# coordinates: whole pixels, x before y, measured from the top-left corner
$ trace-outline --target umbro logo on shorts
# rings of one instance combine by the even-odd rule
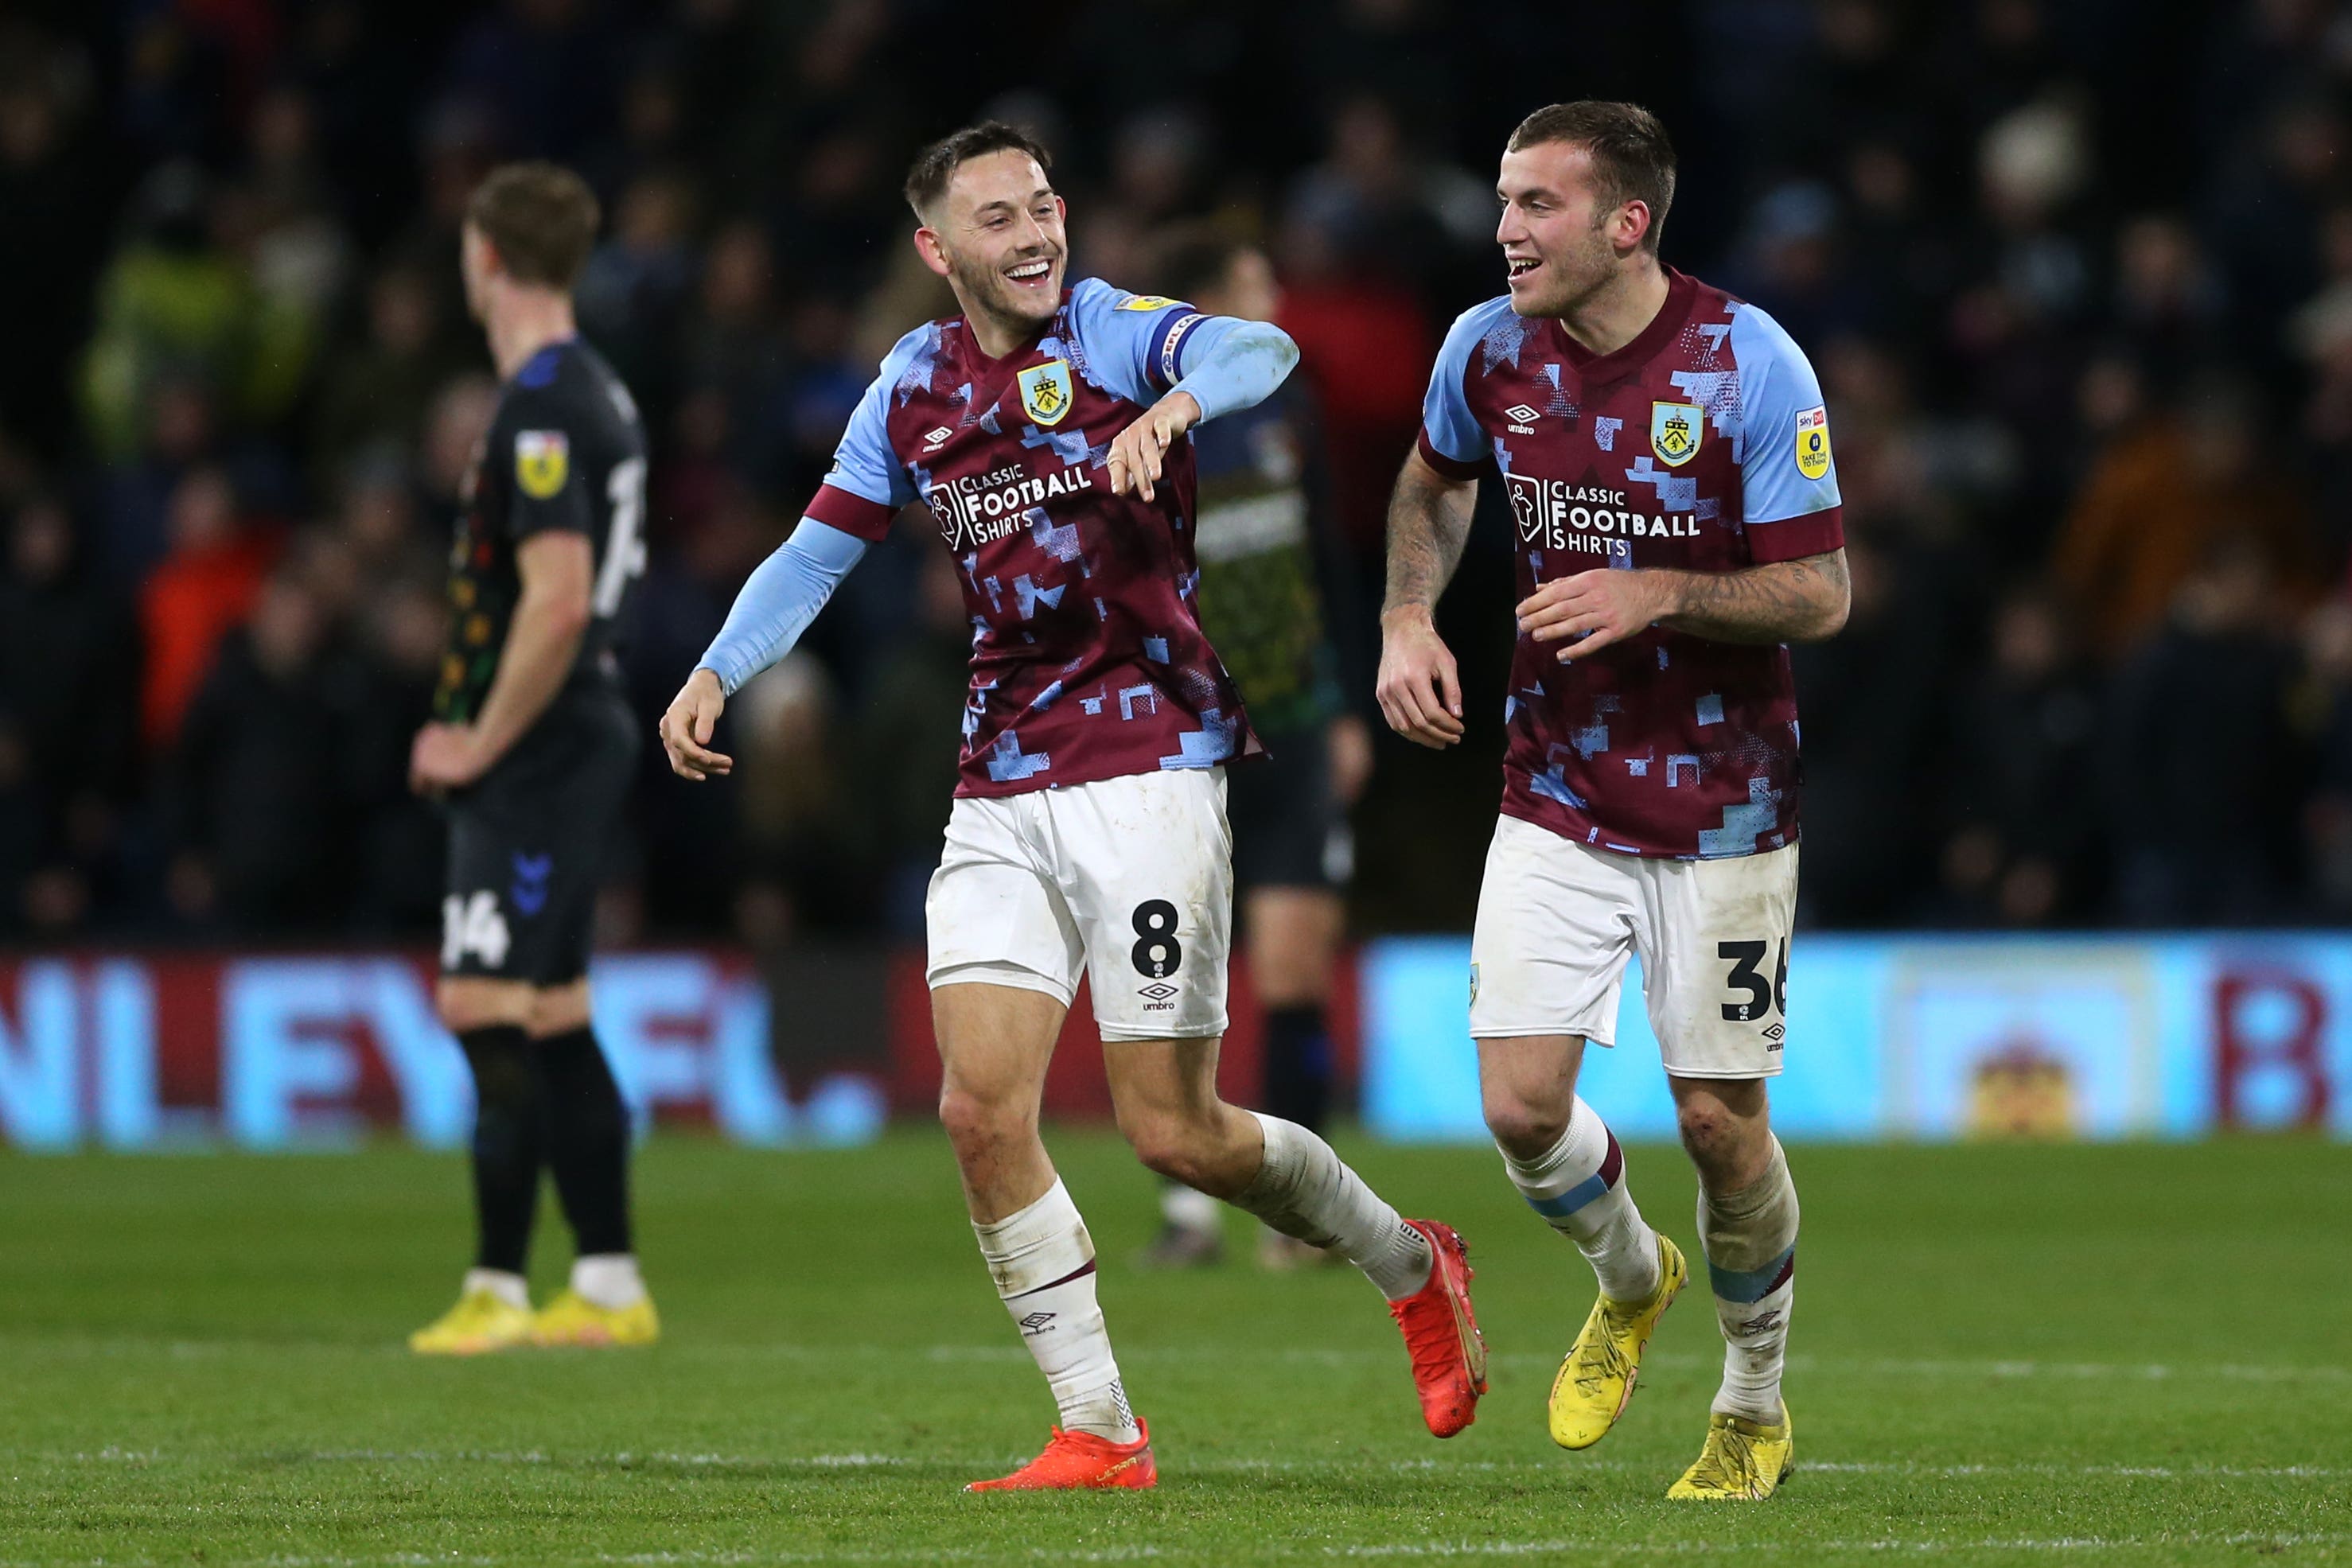
[[[1156,983],[1138,989],[1138,994],[1154,1002],[1163,1002],[1178,994],[1178,988],[1162,983]]]
[[[1763,1035],[1771,1043],[1767,1047],[1768,1051],[1780,1051],[1785,1034],[1785,1026],[1776,1021],[1761,1031]]]

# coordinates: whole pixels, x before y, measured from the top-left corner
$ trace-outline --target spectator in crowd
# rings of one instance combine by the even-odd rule
[[[262,582],[278,550],[270,531],[241,515],[236,492],[225,470],[207,465],[192,470],[173,491],[168,516],[170,552],[140,590],[140,615],[145,658],[140,709],[142,738],[156,752],[169,748],[176,737],[184,712],[206,676],[218,643],[242,622],[259,596]]]
[[[175,913],[201,929],[277,936],[340,929],[344,925],[349,860],[349,797],[339,778],[352,694],[324,658],[330,624],[324,608],[297,570],[274,572],[260,589],[250,622],[227,636],[179,727],[171,752],[166,798],[173,855],[169,890]]]
[[[2273,558],[2255,537],[2215,536],[2177,586],[2166,622],[2127,660],[2119,674],[2105,741],[2102,812],[2112,826],[2117,862],[2112,915],[2127,923],[2148,925],[2259,925],[2277,922],[2293,906],[2295,820],[2277,808],[2298,792],[2298,751],[2286,711],[2294,654],[2282,632],[2281,586]]]
[[[2232,378],[2200,380],[2169,410],[2117,440],[2090,476],[2058,538],[2053,570],[2082,610],[2095,648],[2110,660],[2126,658],[2161,626],[2181,591],[2219,540],[2242,538],[2265,556],[2283,591],[2306,600],[2316,580],[2316,545],[2300,488],[2270,462],[2252,391]]]

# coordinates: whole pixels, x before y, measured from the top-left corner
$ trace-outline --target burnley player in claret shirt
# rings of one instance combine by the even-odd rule
[[[1400,1218],[1307,1127],[1226,1105],[1216,1094],[1233,887],[1223,768],[1262,749],[1196,613],[1194,424],[1255,405],[1281,384],[1297,352],[1279,329],[1084,279],[1066,288],[1064,204],[1047,182],[1045,151],[1017,128],[992,122],[954,133],[920,154],[906,184],[922,260],[950,281],[961,312],[902,337],[849,423],[832,472],[788,542],[757,570],[660,727],[674,768],[692,779],[731,768],[711,742],[724,699],[789,650],[843,576],[908,505],[922,502],[958,566],[973,638],[960,784],[928,900],[929,977],[944,1078],[941,1108],[988,1271],[1055,1396],[1061,1425],[1034,1462],[972,1490],[1150,1487],[1158,1475],[1145,1424],[1130,1407],[1096,1298],[1094,1247],[1037,1134],[1044,1071],[1082,974],[1088,978],[1119,1127],[1151,1169],[1242,1207],[1283,1234],[1339,1251],[1381,1290],[1403,1333],[1425,1423],[1440,1437],[1469,1426],[1486,1383],[1464,1244],[1447,1226]]]
[[[1523,1197],[1593,1263],[1601,1294],[1560,1369],[1549,1405],[1554,1440],[1581,1449],[1603,1437],[1632,1396],[1643,1343],[1688,1277],[1685,1257],[1635,1209],[1616,1139],[1573,1087],[1586,1044],[1612,1045],[1626,958],[1640,955],[1648,1009],[1700,1185],[1700,1238],[1727,1354],[1701,1457],[1668,1491],[1675,1499],[1768,1498],[1792,1465],[1791,1427],[1780,1387],[1792,1295],[1798,1204],[1764,1090],[1783,1061],[1787,960],[1798,870],[1799,725],[1787,643],[1833,635],[1849,607],[1838,494],[1823,403],[1811,365],[1763,311],[1662,264],[1657,244],[1675,185],[1675,154],[1657,119],[1632,104],[1584,101],[1539,110],[1517,127],[1500,162],[1498,230],[1509,290],[1457,319],[1433,369],[1420,439],[1392,500],[1380,700],[1392,727],[1423,746],[1450,747],[1463,735],[1459,681],[1431,611],[1461,557],[1478,484],[1500,482],[1509,503],[1521,599],[1506,710],[1505,787],[1473,939],[1470,1012],[1487,1122]]]

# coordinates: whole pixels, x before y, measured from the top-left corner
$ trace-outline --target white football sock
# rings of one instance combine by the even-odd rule
[[[1641,1217],[1624,1180],[1622,1151],[1599,1114],[1579,1097],[1573,1101],[1569,1126],[1556,1145],[1539,1158],[1527,1163],[1503,1150],[1507,1172],[1528,1203],[1556,1230],[1569,1237],[1593,1266],[1602,1294],[1615,1302],[1645,1302],[1659,1288],[1659,1260],[1655,1233]]]
[[[1058,1178],[1040,1199],[997,1222],[972,1226],[1003,1302],[1055,1394],[1063,1429],[1090,1433],[1116,1442],[1133,1442],[1141,1435],[1126,1396],[1097,1297],[1095,1251],[1091,1239],[1063,1183]]]
[[[1160,1207],[1163,1219],[1170,1227],[1194,1232],[1218,1232],[1222,1229],[1221,1213],[1223,1206],[1215,1198],[1180,1183],[1169,1182],[1162,1185]]]
[[[1712,1409],[1777,1425],[1781,1414],[1781,1384],[1789,1324],[1793,1301],[1793,1270],[1799,1213],[1797,1197],[1780,1145],[1775,1138],[1769,1165],[1758,1181],[1737,1192],[1716,1196],[1701,1186],[1696,1214],[1720,1325],[1727,1345],[1724,1379]]]
[[[571,1290],[588,1302],[605,1311],[623,1311],[645,1300],[647,1295],[634,1254],[585,1255],[575,1260],[571,1275]]]
[[[1361,1180],[1316,1133],[1296,1124],[1253,1112],[1264,1133],[1264,1163],[1250,1186],[1232,1201],[1276,1231],[1320,1247],[1339,1249],[1392,1301],[1414,1295],[1427,1283],[1433,1260],[1427,1240]]]
[[[502,1270],[475,1268],[467,1270],[461,1285],[461,1294],[469,1295],[478,1291],[487,1291],[508,1304],[528,1312],[530,1308],[527,1281],[521,1274]]]

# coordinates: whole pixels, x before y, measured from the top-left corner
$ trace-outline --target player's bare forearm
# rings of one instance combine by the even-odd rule
[[[1476,480],[1454,480],[1438,473],[1416,451],[1409,454],[1396,483],[1388,517],[1386,588],[1382,608],[1383,622],[1398,611],[1431,612],[1459,565],[1468,538],[1477,487]]]
[[[1718,642],[1752,644],[1820,642],[1832,636],[1845,625],[1850,607],[1850,581],[1843,550],[1762,565],[1725,573],[1671,572],[1671,610],[1660,619],[1675,629]]]
[[[1516,608],[1519,630],[1538,643],[1561,643],[1558,656],[1563,662],[1585,658],[1658,623],[1721,643],[1759,644],[1824,640],[1844,625],[1851,598],[1843,550],[1718,573],[1670,570],[1590,570],[1545,582]]]
[[[566,681],[591,618],[590,588],[593,556],[583,536],[549,532],[526,539],[517,555],[522,585],[493,681],[474,725],[476,743],[488,764],[503,756],[546,711]]]

